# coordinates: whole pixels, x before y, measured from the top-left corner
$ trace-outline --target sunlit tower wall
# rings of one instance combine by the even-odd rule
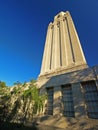
[[[54,21],[49,24],[47,31],[46,39],[43,57],[41,70],[40,74],[38,78],[37,84],[40,90],[40,94],[44,94],[47,93],[47,101],[45,104],[44,109],[42,114],[45,116],[49,115],[53,115],[53,119],[55,117],[61,117],[59,121],[61,121],[62,120],[64,124],[69,125],[69,121],[70,122],[68,117],[72,117],[72,121],[73,120],[78,122],[74,125],[83,126],[80,124],[83,124],[85,119],[85,124],[90,124],[93,126],[94,122],[96,124],[98,129],[98,78],[98,65],[93,67],[88,67],[85,58],[78,35],[76,31],[75,26],[71,17],[70,13],[68,11],[66,12],[61,12],[54,17]],[[62,122],[58,122],[58,120],[55,120],[59,126],[62,126]],[[90,120],[91,118],[96,119],[97,119],[96,121],[94,120]],[[55,125],[54,121],[50,121]],[[48,124],[50,124],[48,120],[47,119]],[[65,122],[66,119],[66,124]],[[45,121],[44,124],[45,126]],[[87,129],[86,125],[85,126]],[[65,125],[64,128],[66,127]]]
[[[70,71],[77,69],[82,69],[88,67],[86,62],[85,58],[80,42],[76,29],[71,16],[69,12],[68,11],[66,12],[61,12],[54,17],[54,22],[49,24],[47,31],[46,40],[45,44],[43,57],[41,71],[39,77],[43,76],[44,75],[60,72],[64,71],[64,73]]]

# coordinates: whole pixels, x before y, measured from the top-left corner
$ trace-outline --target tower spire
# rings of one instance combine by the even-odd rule
[[[70,68],[72,71],[72,68],[78,67],[78,69],[81,69],[82,66],[82,69],[87,67],[87,65],[83,51],[80,43],[79,38],[74,25],[73,21],[69,12],[67,11],[65,12],[61,12],[54,17],[54,22],[49,24],[47,32],[46,40],[43,57],[42,65],[41,69],[40,76],[43,75],[53,73],[64,70],[64,72],[68,72],[68,69],[70,72]]]

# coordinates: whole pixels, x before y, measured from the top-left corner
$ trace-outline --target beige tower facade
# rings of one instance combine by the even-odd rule
[[[41,121],[42,124],[47,125],[54,126],[62,128],[77,130],[83,130],[98,129],[98,66],[90,67],[87,65],[83,51],[72,19],[70,14],[67,10],[67,12],[61,12],[54,17],[54,21],[49,24],[46,37],[46,41],[44,51],[42,65],[40,74],[38,78],[38,86],[40,89],[40,93],[47,93],[48,98],[44,108],[43,114]]]
[[[87,65],[83,51],[80,43],[79,38],[76,31],[73,21],[69,12],[68,11],[66,12],[61,12],[54,17],[54,21],[53,23],[51,22],[48,27],[46,39],[44,51],[42,65],[40,75],[41,76],[48,74],[48,75],[56,72],[56,73],[61,71],[67,72],[73,69],[78,67],[78,69],[84,68],[88,66]]]

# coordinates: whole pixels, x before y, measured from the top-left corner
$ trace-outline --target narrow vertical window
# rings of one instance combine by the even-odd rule
[[[53,88],[48,88],[47,91],[48,98],[47,107],[47,114],[49,115],[53,115]]]
[[[88,117],[92,118],[96,118],[94,119],[98,118],[98,91],[96,85],[94,81],[90,81],[88,82],[82,83],[83,90],[84,92],[84,96],[86,104],[86,109]]]
[[[71,85],[65,85],[63,86],[62,87],[62,98],[64,109],[64,116],[69,117],[74,117],[74,108],[73,101],[72,90]]]

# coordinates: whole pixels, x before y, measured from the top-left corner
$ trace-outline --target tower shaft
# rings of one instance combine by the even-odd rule
[[[69,12],[67,11],[66,13],[62,12],[55,16],[54,18],[54,22],[49,24],[47,32],[46,41],[45,45],[43,58],[41,71],[40,76],[43,75],[50,73],[56,72],[56,70],[60,70],[65,69],[65,73],[67,69],[72,69],[74,67],[84,65],[84,67],[87,67],[87,65],[83,51],[77,34],[73,21]]]

